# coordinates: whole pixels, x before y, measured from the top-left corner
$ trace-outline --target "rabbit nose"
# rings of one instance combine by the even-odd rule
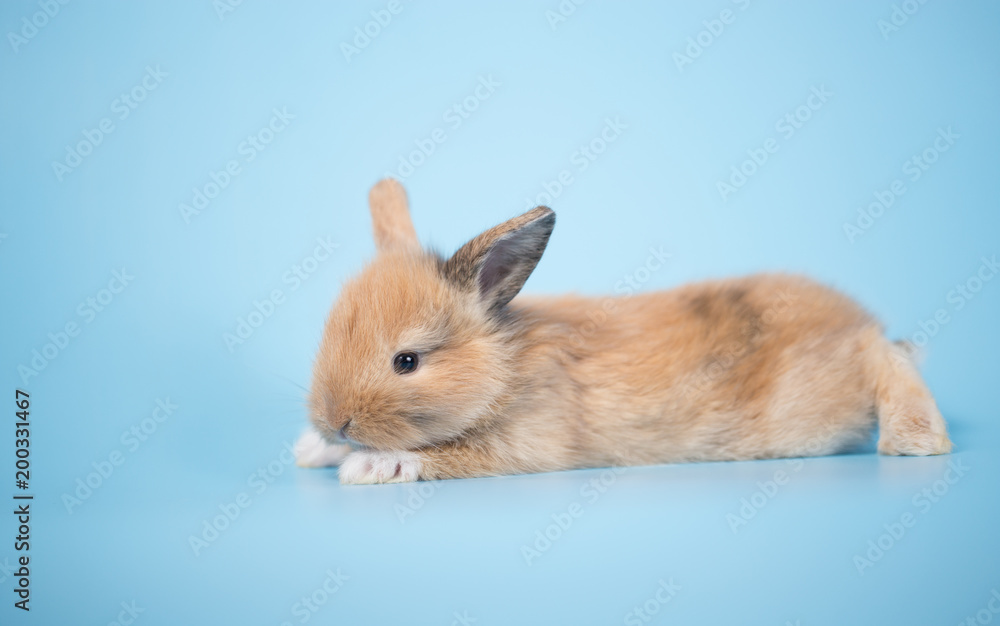
[[[346,431],[351,422],[348,420],[343,427],[338,430],[338,436],[343,440],[350,440],[346,433]]]

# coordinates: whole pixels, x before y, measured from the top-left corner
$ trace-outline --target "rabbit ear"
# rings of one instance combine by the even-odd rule
[[[394,179],[386,178],[375,184],[369,193],[369,202],[373,223],[374,237],[377,250],[381,252],[400,249],[419,249],[419,242],[410,216],[406,193],[402,185]]]
[[[555,224],[555,213],[547,207],[540,206],[528,212],[491,229],[474,238],[458,250],[444,265],[443,270],[446,277],[464,287],[477,290],[492,312],[502,308],[518,293],[537,264],[544,251]]]

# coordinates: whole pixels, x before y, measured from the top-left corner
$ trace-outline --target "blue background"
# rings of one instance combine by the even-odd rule
[[[260,623],[452,624],[467,616],[486,624],[647,623],[631,612],[639,605],[658,609],[649,623],[958,623],[969,617],[1000,619],[988,608],[992,591],[1000,589],[1000,428],[997,424],[1000,280],[981,283],[971,299],[955,293],[1000,249],[996,152],[1000,136],[1000,5],[988,1],[904,3],[912,13],[895,31],[879,27],[894,14],[893,2],[562,3],[567,19],[552,22],[561,5],[551,2],[404,3],[394,16],[386,3],[245,3],[221,14],[213,3],[72,2],[47,19],[37,1],[0,4],[3,142],[0,151],[0,312],[4,408],[0,498],[14,494],[14,388],[31,393],[31,614],[13,609],[15,519],[7,512],[0,523],[3,623],[113,623],[133,601],[141,624]],[[558,211],[559,225],[527,291],[609,293],[624,276],[642,277],[645,291],[710,277],[774,269],[807,272],[855,296],[884,321],[891,336],[926,341],[923,371],[949,423],[957,451],[941,458],[882,458],[871,453],[818,459],[635,468],[615,476],[598,470],[439,483],[341,488],[334,470],[296,470],[284,450],[305,425],[304,392],[325,316],[340,284],[373,253],[365,194],[438,130],[445,139],[404,178],[421,238],[447,252],[541,197]],[[234,159],[240,170],[201,213],[185,220],[179,208]],[[770,138],[777,147],[734,194],[721,194],[718,186]],[[113,127],[78,165],[58,177],[53,166],[107,118]],[[276,288],[282,301],[241,345],[223,341]],[[252,160],[240,144],[269,125],[276,107],[294,116]],[[72,321],[80,332],[25,381],[23,367]],[[608,118],[626,126],[583,170],[577,151],[600,137]],[[870,223],[857,212],[897,179],[906,189]],[[190,543],[239,499],[240,515],[197,552]],[[120,100],[145,79],[150,89],[123,120]],[[643,277],[651,245],[672,255],[664,268]],[[936,160],[914,181],[903,168],[927,149]],[[109,303],[103,290],[122,268],[134,277]],[[775,124],[787,114],[809,117],[790,137]],[[339,245],[324,261],[310,261],[320,236]],[[321,590],[329,571],[350,577],[328,598]],[[660,580],[680,587],[665,605],[653,600]],[[162,423],[151,420],[158,398],[178,406]],[[814,87],[832,93],[816,110],[803,109]],[[557,537],[534,559],[523,554],[545,533]],[[457,126],[445,112],[457,104],[475,108]],[[879,540],[887,549],[867,567],[857,563]],[[958,135],[943,153],[932,148],[939,131]],[[95,474],[116,451],[123,460],[106,478]],[[941,483],[950,462],[966,469],[954,484]],[[315,270],[297,286],[288,273],[296,264]],[[500,84],[485,98],[474,97],[480,79]],[[913,523],[900,538],[888,534],[906,513]],[[313,612],[295,603],[308,596],[327,600]],[[141,442],[122,435],[145,422],[148,436]],[[754,517],[732,529],[746,500]],[[869,227],[849,238],[844,223]],[[926,324],[943,308],[947,322]],[[552,186],[565,169],[571,183]],[[919,494],[937,487],[936,503]],[[105,298],[100,312],[86,298]]]

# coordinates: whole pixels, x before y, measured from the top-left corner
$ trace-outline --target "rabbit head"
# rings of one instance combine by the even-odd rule
[[[315,365],[310,397],[311,419],[324,438],[373,449],[412,449],[444,442],[487,423],[510,396],[517,369],[511,339],[514,329],[507,304],[520,290],[541,257],[555,223],[554,211],[541,206],[476,236],[448,259],[420,247],[410,216],[405,192],[399,183],[387,178],[374,186],[369,197],[377,255],[355,278],[345,283],[327,321]]]

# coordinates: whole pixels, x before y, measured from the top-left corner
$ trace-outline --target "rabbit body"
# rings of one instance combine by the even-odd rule
[[[370,198],[379,255],[359,276],[345,285],[330,316],[315,366],[310,398],[313,446],[341,446],[342,454],[310,455],[326,464],[339,463],[342,483],[365,483],[501,475],[591,467],[809,456],[838,453],[864,442],[879,424],[879,451],[886,454],[936,455],[951,450],[945,423],[905,348],[887,341],[877,321],[847,297],[803,277],[762,275],[701,283],[620,298],[514,297],[539,259],[554,225],[554,214],[542,206],[480,235],[447,260],[418,247],[401,186],[388,180],[375,185]],[[420,363],[411,371],[393,370],[393,358],[409,354]],[[301,452],[300,463],[309,465],[310,452]]]

